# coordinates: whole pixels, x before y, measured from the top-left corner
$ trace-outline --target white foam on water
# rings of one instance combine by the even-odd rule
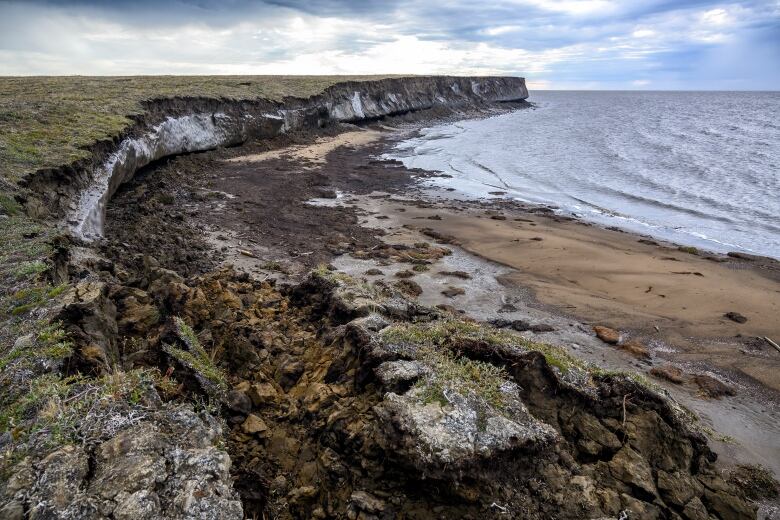
[[[407,167],[444,172],[453,177],[421,179],[422,186],[455,188],[454,197],[489,198],[489,191],[507,191],[507,196],[525,202],[556,205],[565,213],[575,213],[595,222],[656,236],[662,239],[718,252],[741,251],[780,258],[780,141],[780,128],[771,122],[780,120],[780,93],[670,92],[532,92],[529,99],[536,107],[486,119],[444,124],[421,130],[420,135],[400,143],[383,157],[402,161]]]

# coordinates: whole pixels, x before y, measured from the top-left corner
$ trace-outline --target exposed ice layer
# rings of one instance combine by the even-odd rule
[[[236,121],[223,113],[197,114],[178,117],[170,117],[142,136],[123,140],[118,147],[96,171],[91,184],[81,194],[74,211],[68,219],[76,235],[88,240],[102,235],[106,203],[120,185],[130,179],[137,170],[160,158],[170,155],[212,149],[220,145],[231,144],[239,141],[241,132],[236,132]]]
[[[89,241],[102,235],[106,205],[121,184],[131,179],[137,170],[154,161],[170,155],[213,149],[219,146],[240,144],[250,137],[278,135],[307,126],[322,125],[325,120],[352,122],[430,108],[436,104],[460,106],[476,103],[527,99],[528,93],[523,78],[480,78],[480,88],[473,87],[476,83],[469,78],[401,78],[361,83],[358,91],[353,83],[336,85],[322,95],[290,108],[279,108],[274,112],[257,113],[238,105],[228,105],[224,112],[199,112],[184,116],[170,117],[137,137],[129,137],[120,142],[116,150],[91,172],[89,184],[75,195],[75,203],[71,201],[67,221],[75,235]]]

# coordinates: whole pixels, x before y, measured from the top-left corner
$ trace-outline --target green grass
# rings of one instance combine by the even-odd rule
[[[457,358],[447,351],[428,348],[421,351],[420,360],[432,368],[428,376],[417,382],[416,386],[422,390],[421,397],[424,402],[438,402],[444,406],[448,401],[446,396],[447,392],[456,392],[464,396],[474,396],[493,407],[499,410],[503,409],[505,404],[504,395],[501,391],[501,386],[504,381],[509,379],[504,369],[488,363],[473,360],[466,358]]]
[[[0,77],[0,177],[15,182],[25,174],[43,168],[55,167],[90,157],[85,148],[97,141],[109,139],[119,134],[132,123],[130,117],[143,112],[141,102],[145,100],[180,96],[237,99],[266,99],[280,102],[285,96],[309,97],[340,81],[377,79],[381,76],[166,76],[90,77],[73,76],[69,77]],[[0,208],[6,204],[0,198]]]
[[[402,343],[413,344],[425,347],[432,347],[456,344],[466,341],[483,342],[495,346],[505,345],[517,347],[526,350],[535,350],[543,354],[549,364],[565,373],[572,369],[588,370],[592,368],[585,362],[571,355],[563,348],[553,345],[531,341],[514,332],[494,328],[487,325],[455,319],[442,319],[433,322],[423,323],[403,323],[393,325],[383,330],[381,334],[383,340],[391,343]]]
[[[48,324],[41,324],[37,334],[31,334],[31,338],[29,342],[22,342],[19,346],[15,346],[5,355],[0,358],[0,370],[4,370],[12,363],[19,360],[27,360],[31,362],[37,358],[43,358],[53,360],[57,360],[67,358],[72,354],[73,348],[73,344],[67,337],[65,332],[58,323],[52,323]]]
[[[174,320],[176,325],[179,337],[186,346],[186,350],[170,345],[164,345],[164,351],[188,368],[194,371],[204,378],[213,385],[216,393],[223,393],[227,391],[227,382],[225,374],[220,368],[216,366],[206,350],[202,347],[193,329],[177,316]]]

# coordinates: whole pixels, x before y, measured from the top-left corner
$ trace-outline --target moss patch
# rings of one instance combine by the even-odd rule
[[[459,344],[465,341],[474,342],[481,342],[496,346],[510,346],[526,350],[533,350],[542,353],[550,365],[564,372],[574,369],[589,370],[593,368],[583,361],[572,356],[563,348],[553,345],[531,341],[514,332],[498,329],[482,324],[455,319],[443,319],[427,323],[408,323],[396,324],[383,330],[381,334],[383,340],[392,343],[408,343],[423,346],[437,346]]]
[[[428,348],[421,352],[420,360],[433,368],[429,376],[417,382],[416,386],[422,389],[421,398],[426,402],[439,402],[445,406],[448,401],[447,396],[448,392],[456,392],[465,396],[472,396],[497,409],[503,409],[505,403],[501,386],[508,378],[505,370],[492,364],[464,358],[457,358],[447,351]]]

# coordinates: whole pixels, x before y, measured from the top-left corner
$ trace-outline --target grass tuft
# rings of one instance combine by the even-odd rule
[[[226,392],[228,387],[226,377],[224,373],[220,368],[216,366],[206,350],[202,347],[193,329],[177,316],[174,320],[179,337],[186,346],[186,350],[167,344],[163,346],[164,351],[186,367],[195,372],[213,385],[215,393],[222,393]]]

